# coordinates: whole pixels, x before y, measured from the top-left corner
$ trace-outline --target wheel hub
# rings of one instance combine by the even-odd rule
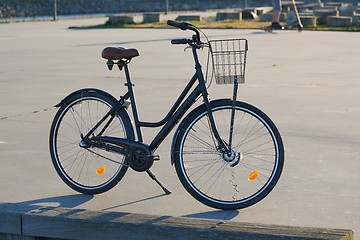
[[[80,147],[83,148],[89,148],[90,146],[85,140],[81,140],[79,144]]]
[[[230,165],[232,167],[236,166],[242,158],[242,154],[239,152],[234,148],[229,151],[225,152],[222,153],[222,158],[223,162],[227,165]]]
[[[80,137],[82,139],[79,144],[80,147],[83,148],[90,148],[91,146],[88,141],[89,140],[85,140],[83,135],[81,132]]]

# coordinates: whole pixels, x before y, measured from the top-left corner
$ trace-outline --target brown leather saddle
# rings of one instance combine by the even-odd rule
[[[102,52],[102,57],[105,59],[114,61],[115,60],[125,60],[129,61],[134,57],[140,56],[139,55],[139,53],[137,49],[132,49],[134,48],[128,49],[126,49],[122,47],[106,47]]]

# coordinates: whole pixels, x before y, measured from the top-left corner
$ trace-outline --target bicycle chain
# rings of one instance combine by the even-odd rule
[[[98,153],[89,149],[85,149],[99,157],[103,158],[107,160],[109,160],[113,162],[117,162],[116,160],[109,158]],[[127,167],[131,166],[130,165],[126,165],[122,163],[118,163],[121,165]]]

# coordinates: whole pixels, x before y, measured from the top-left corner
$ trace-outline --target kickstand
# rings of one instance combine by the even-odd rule
[[[165,194],[169,195],[167,194],[171,194],[171,191],[170,191],[159,182],[154,174],[149,170],[145,171],[147,172],[151,179],[152,179],[162,188],[165,193]]]

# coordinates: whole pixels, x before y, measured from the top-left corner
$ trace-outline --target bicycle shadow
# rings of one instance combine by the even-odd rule
[[[83,204],[89,201],[94,197],[93,195],[77,194],[71,194],[73,195],[60,196],[45,198],[26,201],[16,203],[19,204],[17,205],[32,207],[55,207],[70,208],[74,208]]]
[[[231,220],[238,216],[239,215],[239,211],[237,210],[217,210],[213,211],[203,212],[191,214],[182,216],[182,217],[189,218],[211,219],[214,220]]]
[[[68,208],[75,208],[93,199],[94,197],[93,195],[77,194],[73,194],[71,195],[50,197],[48,198],[37,199],[15,203],[18,206],[23,210],[28,211],[39,208],[51,208],[55,207]],[[195,218],[217,220],[231,220],[239,215],[239,210],[216,210],[212,211],[202,212],[185,215],[181,217],[190,218]],[[141,202],[148,201],[167,196],[165,193],[133,201],[114,206],[107,208],[101,210],[107,212],[129,205],[136,204]],[[5,203],[1,203],[2,207],[11,205]]]
[[[118,208],[120,208],[125,206],[134,204],[142,202],[151,200],[162,197],[167,196],[169,195],[165,194],[160,194],[158,195],[157,195],[141,199],[125,203],[110,207],[102,209],[102,211],[109,211],[114,210]]]
[[[212,220],[231,220],[238,216],[240,212],[237,210],[213,210],[215,211],[201,212],[192,214],[184,215],[181,217],[190,218],[210,219]],[[160,194],[158,195],[157,195],[141,199],[117,205],[102,209],[102,211],[116,211],[120,208],[126,206],[152,200],[159,198],[169,196],[166,194]]]

